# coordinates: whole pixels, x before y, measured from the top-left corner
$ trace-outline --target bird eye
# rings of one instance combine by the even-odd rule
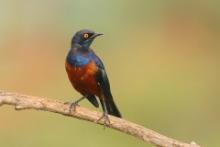
[[[82,36],[86,39],[90,36],[88,35],[90,34],[86,33]]]

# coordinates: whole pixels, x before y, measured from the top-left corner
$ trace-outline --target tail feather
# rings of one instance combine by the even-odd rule
[[[108,114],[113,115],[117,117],[121,118],[122,116],[115,103],[113,100],[114,99],[107,99],[106,101]]]
[[[114,101],[112,96],[110,92],[107,96],[108,97],[105,96],[103,101],[101,101],[102,107],[105,112],[104,108],[103,103],[104,102],[105,103],[108,114],[121,118],[122,116]]]

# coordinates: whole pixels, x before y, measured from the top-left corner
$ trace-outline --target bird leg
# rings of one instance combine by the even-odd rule
[[[97,121],[98,122],[103,119],[104,130],[110,123],[110,120],[107,113],[105,111],[103,114]]]
[[[98,122],[103,119],[104,121],[103,122],[104,128],[105,130],[106,126],[110,124],[110,120],[108,116],[108,113],[105,101],[103,100],[101,100],[101,102],[103,105],[103,112],[104,110],[103,115],[95,122]]]
[[[70,104],[69,110],[70,114],[72,112],[72,108],[73,108],[73,112],[77,111],[76,110],[76,106],[80,106],[79,105],[78,103],[87,97],[84,96],[74,102],[66,102],[63,104]]]

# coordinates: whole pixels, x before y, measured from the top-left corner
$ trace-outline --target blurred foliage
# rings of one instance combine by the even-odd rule
[[[110,80],[113,94],[123,115],[127,119],[158,131],[168,136],[188,142],[193,140],[203,146],[218,147],[220,134],[219,98],[220,94],[220,51],[220,6],[217,0],[204,1],[194,0],[169,0],[165,1],[159,0],[113,0],[109,1],[93,0],[67,0],[63,1],[55,0],[10,0],[6,1],[0,0],[0,7],[0,59],[1,63],[0,74],[0,89],[40,96],[55,98],[63,98],[62,101],[74,101],[80,96],[71,86],[67,78],[64,67],[64,60],[70,45],[70,41],[74,32],[85,27],[106,34],[95,41],[93,47],[97,53],[104,61]],[[113,146],[144,147],[146,144],[134,138],[110,129],[103,130],[103,126],[98,126],[90,123],[45,112],[27,111],[16,112],[9,106],[0,107],[0,146],[9,147],[47,147],[72,146],[109,147]],[[81,105],[94,109],[88,102],[84,101]]]

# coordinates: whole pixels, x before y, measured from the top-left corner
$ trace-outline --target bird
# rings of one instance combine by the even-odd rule
[[[100,101],[102,107],[103,113],[99,120],[104,118],[104,122],[110,122],[108,115],[112,115],[121,118],[122,116],[118,108],[115,103],[111,92],[109,80],[103,63],[102,61],[95,53],[90,47],[96,37],[104,35],[100,33],[95,33],[94,31],[87,29],[82,29],[75,33],[72,39],[71,43],[71,47],[66,57],[65,67],[69,79],[74,89],[80,93],[82,97],[74,102],[70,104],[70,111],[72,111],[71,109],[74,108],[74,111],[79,102],[86,99],[98,109]]]

